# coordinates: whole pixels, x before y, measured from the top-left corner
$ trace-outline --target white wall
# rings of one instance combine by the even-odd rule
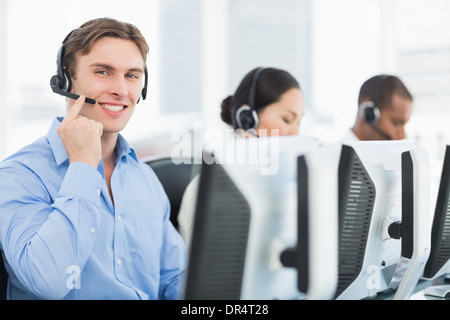
[[[203,94],[202,109],[202,119],[205,129],[211,129],[219,127],[223,125],[221,119],[217,116],[219,108],[218,102],[227,95],[228,85],[228,47],[227,38],[228,40],[228,0],[203,0],[203,19],[202,24],[203,50],[203,77],[202,90]]]
[[[169,136],[175,128],[192,129],[199,120],[205,130],[224,127],[219,115],[220,101],[234,90],[242,76],[252,65],[284,64],[294,72],[304,86],[309,113],[302,122],[301,133],[317,137],[324,143],[339,139],[348,127],[352,126],[356,115],[358,91],[362,83],[374,74],[383,72],[404,74],[406,82],[417,97],[417,106],[409,130],[414,136],[431,129],[440,131],[431,137],[434,141],[437,134],[443,136],[448,119],[440,115],[447,111],[450,92],[434,97],[429,94],[441,87],[448,87],[449,71],[444,78],[429,72],[425,76],[414,71],[425,64],[448,70],[448,32],[450,5],[448,0],[312,0],[307,6],[295,8],[291,1],[279,2],[289,4],[288,21],[292,20],[293,12],[299,12],[299,23],[311,19],[312,23],[302,25],[301,31],[279,22],[287,14],[281,10],[266,20],[262,18],[273,6],[271,0],[260,1],[198,0],[202,7],[201,36],[195,34],[195,40],[201,39],[201,48],[195,47],[194,55],[201,55],[201,77],[194,77],[197,86],[201,86],[201,94],[194,113],[186,103],[186,113],[172,114],[164,113],[164,98],[160,88],[168,86],[159,80],[164,73],[161,62],[167,55],[180,54],[169,61],[176,62],[189,53],[190,47],[176,52],[167,49],[164,41],[180,41],[161,35],[161,6],[166,0],[133,0],[124,8],[122,0],[110,0],[105,7],[102,1],[80,0],[74,2],[67,0],[0,0],[0,43],[9,45],[0,47],[0,93],[2,97],[0,124],[0,158],[46,133],[59,105],[65,113],[63,98],[52,93],[48,86],[49,77],[54,73],[56,53],[63,37],[74,27],[89,18],[101,15],[113,16],[136,23],[148,38],[151,49],[149,57],[150,87],[148,98],[140,103],[124,133],[130,141],[147,143],[149,137]],[[401,56],[417,46],[426,45],[431,54],[419,60]],[[32,88],[45,85],[44,93],[40,92],[37,99],[26,91],[20,91],[25,86]],[[277,52],[278,39],[273,36],[281,35],[294,45],[284,46]],[[170,26],[176,31],[190,21],[186,16]],[[185,93],[169,81],[169,92],[181,96]],[[21,109],[25,105],[33,107],[27,119],[20,119],[25,112]],[[264,23],[272,30],[262,32]],[[23,21],[36,28],[24,28]],[[177,77],[181,71],[177,70],[171,77]],[[446,123],[435,125],[438,119]],[[430,108],[435,108],[434,114],[430,115]],[[171,0],[174,7],[178,0]],[[28,10],[21,10],[26,3]],[[300,36],[303,29],[307,35]],[[254,13],[249,20],[249,12]],[[20,40],[29,37],[27,42]],[[240,19],[233,19],[234,14]]]
[[[314,105],[316,117],[322,124],[316,122],[313,126],[317,132],[310,132],[315,136],[319,136],[325,142],[337,140],[341,138],[347,128],[353,125],[357,110],[357,100],[360,87],[364,81],[380,71],[380,10],[379,1],[344,0],[340,1],[330,0],[313,0],[314,9],[313,52],[313,86]]]

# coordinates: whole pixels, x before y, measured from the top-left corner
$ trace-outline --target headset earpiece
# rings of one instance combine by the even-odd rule
[[[255,102],[257,83],[259,78],[261,74],[266,68],[261,67],[256,71],[250,88],[249,97],[248,101],[249,105],[244,105],[239,108],[236,112],[235,116],[236,122],[239,128],[243,129],[244,131],[251,130],[256,130],[259,125],[259,118],[257,113],[255,109]]]
[[[71,80],[66,71],[64,71],[63,74],[63,76],[57,74],[57,75],[52,76],[50,83],[52,88],[58,89],[61,91],[70,92],[71,88]]]
[[[379,80],[373,96],[372,101],[368,101],[364,102],[360,105],[360,115],[362,119],[373,126],[377,124],[380,119],[381,115],[379,105],[384,85],[388,79],[393,76],[387,75],[382,75]]]
[[[239,128],[243,129],[245,131],[252,129],[256,129],[259,125],[259,118],[256,111],[251,109],[249,106],[243,106],[238,109],[236,113],[236,117],[237,123]]]
[[[145,68],[144,73],[144,86],[142,90],[141,95],[138,100],[136,104],[138,104],[140,101],[141,97],[142,97],[143,100],[145,100],[147,95],[148,79],[148,72],[147,68]]]
[[[378,82],[372,101],[366,101],[362,103],[359,107],[360,117],[372,127],[375,131],[388,140],[392,140],[392,136],[377,126],[377,125],[380,120],[381,116],[381,112],[379,106],[380,101],[382,94],[383,87],[387,80],[393,76],[383,75]]]
[[[54,79],[50,82],[56,84],[58,89],[63,91],[70,92],[71,88],[71,80],[69,75],[67,71],[65,69],[64,71],[63,59],[65,52],[65,43],[72,33],[71,31],[65,38],[60,47],[57,56],[57,73],[53,77]]]
[[[380,119],[381,114],[379,109],[373,101],[366,101],[361,104],[360,109],[360,115],[363,120],[372,125],[376,125]]]

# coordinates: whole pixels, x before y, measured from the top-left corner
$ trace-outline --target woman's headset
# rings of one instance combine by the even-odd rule
[[[259,118],[257,113],[255,109],[255,102],[257,83],[260,76],[262,72],[267,69],[261,66],[255,73],[253,79],[250,89],[248,101],[248,105],[241,106],[236,112],[235,118],[237,123],[238,127],[245,131],[250,130],[255,130],[259,125]]]

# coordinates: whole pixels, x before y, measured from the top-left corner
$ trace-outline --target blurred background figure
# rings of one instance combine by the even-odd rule
[[[261,67],[252,70],[244,77],[234,93],[223,100],[221,106],[221,117],[223,121],[234,128],[237,136],[242,137],[248,137],[269,136],[273,134],[282,135],[298,135],[300,122],[304,114],[304,104],[303,95],[298,81],[288,72],[282,69]],[[195,206],[195,200],[197,195],[199,180],[198,174],[186,188],[178,216],[178,228],[189,249],[193,225]]]
[[[413,107],[413,97],[405,85],[398,77],[391,75],[377,75],[365,81],[361,87],[358,100],[359,107],[356,119],[353,128],[349,129],[342,142],[359,140],[363,141],[386,140],[401,140],[406,139],[407,135],[405,129],[406,124],[410,119]],[[409,260],[401,256],[397,269],[391,282],[391,287],[396,290],[408,265]]]
[[[344,141],[349,140],[402,140],[406,138],[405,126],[410,119],[413,106],[413,97],[403,82],[398,77],[391,75],[377,75],[364,82],[360,89],[358,101],[358,111],[353,128],[349,129],[343,139]]]

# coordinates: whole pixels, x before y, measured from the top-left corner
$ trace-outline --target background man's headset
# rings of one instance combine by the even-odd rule
[[[258,80],[262,72],[266,70],[266,68],[262,67],[257,69],[254,75],[252,83],[250,88],[248,101],[248,105],[241,106],[236,112],[235,118],[237,123],[238,127],[245,131],[249,130],[254,131],[259,125],[259,118],[257,113],[255,109],[255,103],[256,91]]]
[[[57,73],[51,77],[50,82],[51,87],[54,92],[61,95],[68,97],[72,99],[77,100],[80,96],[76,94],[70,92],[72,85],[71,79],[68,71],[64,69],[63,63],[63,59],[65,51],[65,44],[71,35],[73,31],[72,30],[65,38],[58,52],[57,57]],[[145,68],[145,81],[143,89],[141,94],[144,101],[147,95],[148,73],[147,68]],[[86,98],[84,102],[91,104],[95,104],[97,100],[90,98]],[[137,102],[138,104],[141,98]]]
[[[359,108],[361,118],[369,124],[370,124],[373,129],[383,136],[388,140],[392,140],[391,136],[377,126],[381,116],[380,108],[379,107],[379,103],[384,85],[388,79],[393,77],[390,75],[383,75],[379,80],[376,88],[374,94],[372,101],[366,101],[362,103]]]

